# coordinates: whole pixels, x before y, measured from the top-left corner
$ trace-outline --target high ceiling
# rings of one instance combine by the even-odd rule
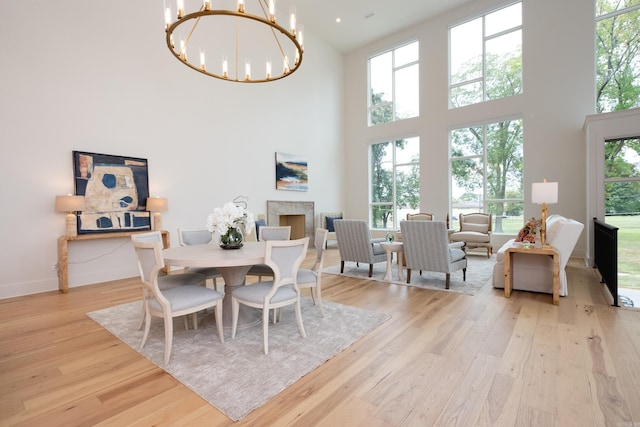
[[[324,40],[341,52],[345,53],[380,38],[464,4],[473,0],[323,0],[277,0],[276,4],[279,10],[288,11],[291,5],[295,6],[298,17],[298,21],[304,25],[306,30],[310,31]],[[335,21],[338,17],[342,20],[339,24]]]

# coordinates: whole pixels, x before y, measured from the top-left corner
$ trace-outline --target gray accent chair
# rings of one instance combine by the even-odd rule
[[[423,271],[441,272],[446,274],[446,289],[450,288],[450,273],[462,269],[464,282],[466,278],[467,261],[465,252],[461,248],[464,242],[449,243],[448,234],[445,222],[439,221],[401,221],[404,249],[404,256],[407,268],[407,284],[411,279],[411,270],[415,269]]]
[[[385,238],[372,238],[370,230],[366,221],[352,219],[346,220],[335,220],[334,223],[341,261],[341,273],[344,273],[344,264],[346,261],[369,264],[369,271],[368,276],[372,278],[373,264],[379,262],[386,262],[387,258],[385,250],[381,248],[380,243],[385,241]]]

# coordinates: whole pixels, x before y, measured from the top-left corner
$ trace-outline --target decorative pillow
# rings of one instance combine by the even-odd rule
[[[260,220],[255,221],[256,235],[256,239],[258,238],[259,234],[259,228],[262,226],[266,226],[266,224],[265,220],[262,219]]]
[[[342,216],[338,217],[325,217],[326,223],[326,227],[329,233],[330,232],[335,232],[334,224],[334,220],[341,219],[342,219]]]
[[[465,222],[463,227],[465,232],[466,231],[471,231],[475,232],[484,233],[486,234],[488,231],[488,224],[481,224],[469,223]]]

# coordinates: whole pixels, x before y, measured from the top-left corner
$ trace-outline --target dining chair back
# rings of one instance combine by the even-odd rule
[[[300,306],[300,290],[297,284],[297,274],[300,266],[306,255],[310,238],[306,237],[301,239],[281,241],[267,241],[265,245],[265,264],[273,270],[273,280],[235,288],[232,293],[232,338],[236,335],[240,304],[262,309],[263,339],[264,354],[268,354],[268,338],[269,316],[270,310],[294,304],[296,318],[301,337],[307,337],[303,325]]]
[[[259,241],[283,241],[290,240],[291,226],[261,226],[259,229]],[[265,264],[259,264],[251,267],[247,273],[248,276],[258,276],[258,282],[261,282],[263,277],[273,277],[273,273],[271,268]]]
[[[215,308],[215,317],[220,341],[224,342],[222,319],[222,306],[223,296],[215,290],[198,285],[185,285],[173,287],[164,290],[160,288],[159,280],[159,274],[164,265],[161,253],[162,247],[160,242],[146,239],[137,240],[131,239],[141,267],[141,273],[144,278],[142,282],[145,292],[145,305],[144,332],[140,347],[143,348],[149,335],[151,320],[151,316],[160,317],[164,320],[165,343],[164,360],[165,365],[169,363],[171,353],[173,336],[173,318],[191,314],[195,319],[198,311]],[[197,329],[197,322],[194,318],[194,325]]]
[[[178,232],[179,242],[180,246],[184,246],[210,243],[213,239],[213,233],[206,229],[188,229],[178,228]]]
[[[289,240],[291,233],[291,226],[261,226],[259,229],[258,241],[281,240]]]
[[[212,242],[213,238],[213,233],[206,229],[185,229],[179,228],[178,233],[180,246],[184,246],[204,244],[208,244]],[[214,267],[189,267],[184,270],[190,273],[198,273],[204,275],[207,280],[211,280],[214,289],[218,290],[218,286],[217,279],[223,278],[218,269]]]

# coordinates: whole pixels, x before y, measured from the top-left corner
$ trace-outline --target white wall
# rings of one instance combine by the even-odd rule
[[[559,213],[585,223],[585,153],[582,127],[586,116],[595,112],[594,30],[593,1],[577,0],[523,0],[523,77],[524,91],[522,95],[449,111],[447,102],[448,62],[448,27],[511,2],[492,0],[479,0],[350,53],[345,58],[345,118],[346,162],[349,166],[345,172],[348,198],[344,209],[350,217],[368,219],[368,193],[363,189],[368,180],[368,146],[372,143],[398,137],[418,135],[421,141],[421,210],[435,213],[437,217],[444,218],[448,209],[448,130],[514,116],[522,117],[524,121],[524,155],[525,217],[540,216],[540,207],[530,202],[531,183],[546,179],[559,182],[559,203],[549,206],[550,214]],[[367,128],[367,57],[416,38],[420,41],[421,106],[419,118]],[[585,237],[584,232],[573,253],[579,257],[585,254]]]
[[[314,200],[316,211],[341,211],[344,198],[342,164],[342,56],[307,30],[304,61],[299,71],[286,79],[266,84],[235,84],[206,77],[179,63],[168,51],[164,39],[162,2],[63,2],[6,0],[0,3],[0,15],[5,18],[0,30],[0,37],[6,48],[0,69],[0,115],[2,119],[3,163],[0,174],[2,256],[0,260],[0,298],[57,289],[57,276],[52,267],[57,262],[56,239],[65,232],[65,216],[54,212],[54,195],[73,193],[72,150],[148,158],[151,194],[169,198],[169,211],[163,215],[164,228],[172,233],[172,245],[177,245],[177,227],[202,227],[209,211],[240,194],[249,196],[249,208],[255,213],[266,213],[266,200]],[[126,238],[70,243],[70,287],[137,275],[133,252]],[[275,191],[274,152],[304,155],[309,161],[309,192]]]

